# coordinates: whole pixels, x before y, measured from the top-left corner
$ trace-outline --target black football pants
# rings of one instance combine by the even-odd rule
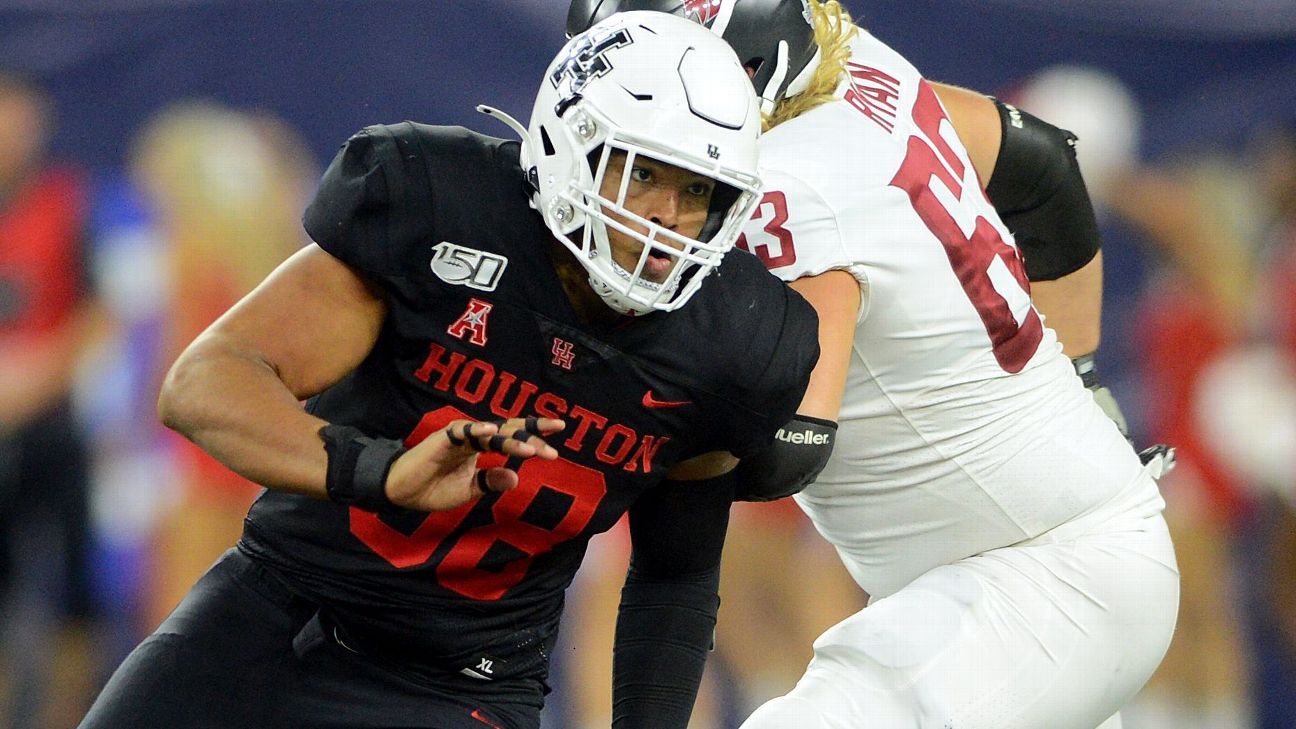
[[[320,624],[315,606],[293,594],[267,570],[237,550],[230,550],[209,570],[171,616],[127,657],[111,678],[81,724],[79,729],[345,729],[537,729],[540,712],[524,707],[487,707],[460,699],[361,658],[336,642]]]

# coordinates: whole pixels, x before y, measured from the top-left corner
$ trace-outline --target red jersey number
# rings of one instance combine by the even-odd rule
[[[765,193],[752,216],[752,221],[765,222],[762,233],[756,237],[755,242],[750,242],[745,233],[737,239],[736,246],[757,256],[763,262],[767,269],[774,269],[790,265],[796,261],[796,253],[792,234],[784,225],[789,217],[786,196],[782,191],[773,190]]]
[[[965,195],[985,195],[978,185],[964,187],[962,182],[967,168],[939,133],[941,122],[947,118],[934,92],[926,82],[922,82],[914,109],[914,119],[927,138],[916,135],[909,137],[907,155],[891,184],[907,193],[915,210],[931,232],[940,240],[961,285],[981,318],[992,343],[994,356],[1004,370],[1011,373],[1019,372],[1035,353],[1042,339],[1042,322],[1031,306],[1019,324],[1007,298],[996,286],[1018,286],[1028,295],[1029,283],[1018,250],[1004,241],[992,224],[982,216],[977,216],[972,234],[967,235],[933,188],[936,183],[957,201]],[[993,271],[1006,271],[1010,276],[992,276]]]
[[[435,568],[439,585],[476,600],[497,600],[524,578],[535,557],[578,535],[588,524],[606,493],[606,480],[600,471],[560,458],[554,461],[528,459],[519,468],[519,485],[501,495],[491,508],[492,521],[455,535],[453,544]],[[409,536],[389,526],[373,513],[355,508],[350,508],[350,530],[359,540],[397,569],[424,565],[455,532],[479,501],[474,500],[456,509],[429,514]],[[544,488],[572,498],[566,513],[551,529],[527,523],[520,518]],[[469,417],[450,405],[426,414],[405,442],[411,447],[453,420]],[[497,542],[508,546],[524,555],[499,567],[486,569],[479,566]],[[479,456],[478,467],[487,468],[504,464],[503,454],[486,453]]]

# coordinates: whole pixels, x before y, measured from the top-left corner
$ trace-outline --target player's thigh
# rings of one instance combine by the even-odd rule
[[[502,686],[467,677],[456,671],[415,668],[375,655],[363,655],[342,643],[329,620],[317,617],[309,621],[298,636],[297,659],[292,668],[291,689],[284,694],[279,708],[280,726],[296,729],[499,729],[538,729],[542,695],[537,682],[532,703],[520,699],[518,683]]]
[[[115,729],[119,727],[165,727],[179,729],[269,726],[285,667],[292,656],[292,637],[309,614],[306,604],[298,604],[246,557],[231,550],[201,578],[194,588],[158,629],[138,646],[115,671],[81,725],[81,729]]]
[[[816,641],[814,660],[790,698],[813,705],[824,729],[866,726],[882,729],[920,729],[956,726],[965,729],[1092,729],[1111,717],[1143,685],[1165,652],[1175,620],[1178,581],[1168,537],[1158,517],[1144,529],[1077,540],[1069,543],[998,550],[930,571],[901,590],[833,627]],[[796,707],[777,700],[754,714],[744,729],[779,726],[765,719]]]

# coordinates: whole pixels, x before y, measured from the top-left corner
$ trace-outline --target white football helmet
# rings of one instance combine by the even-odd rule
[[[756,146],[761,120],[752,86],[736,55],[722,39],[694,22],[664,13],[644,11],[617,14],[570,40],[548,68],[536,100],[528,131],[495,109],[479,108],[510,123],[523,137],[521,164],[535,190],[531,202],[555,236],[589,272],[592,289],[615,311],[635,315],[683,307],[734,244],[760,197]],[[637,157],[651,158],[716,180],[706,224],[697,238],[688,237],[630,211],[626,205],[627,189]],[[644,244],[636,267],[629,271],[613,261],[608,226]],[[600,195],[610,158],[617,151],[628,155],[613,197]],[[643,276],[649,256],[669,257],[672,266],[660,284]],[[623,220],[647,230],[640,233]]]

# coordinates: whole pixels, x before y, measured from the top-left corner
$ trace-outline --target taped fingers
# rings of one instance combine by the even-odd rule
[[[444,431],[449,443],[455,447],[469,446],[474,450],[480,452],[494,452],[517,457],[510,453],[509,441],[526,444],[538,451],[546,446],[541,418],[533,416],[524,419],[517,425],[510,424],[520,422],[516,419],[493,421],[463,422],[451,425]],[[504,429],[512,427],[506,434]]]
[[[467,443],[471,444],[474,450],[482,450],[476,438],[473,434],[473,428],[475,423],[469,422],[458,426],[451,426],[446,429],[445,433],[449,441],[453,446],[460,447]]]
[[[452,446],[458,447],[464,445],[465,441],[463,437],[457,436],[453,433],[453,428],[447,428],[445,435]]]
[[[457,426],[453,425],[447,428],[444,432],[451,446],[460,447],[466,444],[476,451],[497,450],[484,444],[480,441],[485,435],[478,435],[474,433],[474,428],[480,423],[468,422]],[[495,438],[503,437],[492,434],[490,444],[495,444]]]

